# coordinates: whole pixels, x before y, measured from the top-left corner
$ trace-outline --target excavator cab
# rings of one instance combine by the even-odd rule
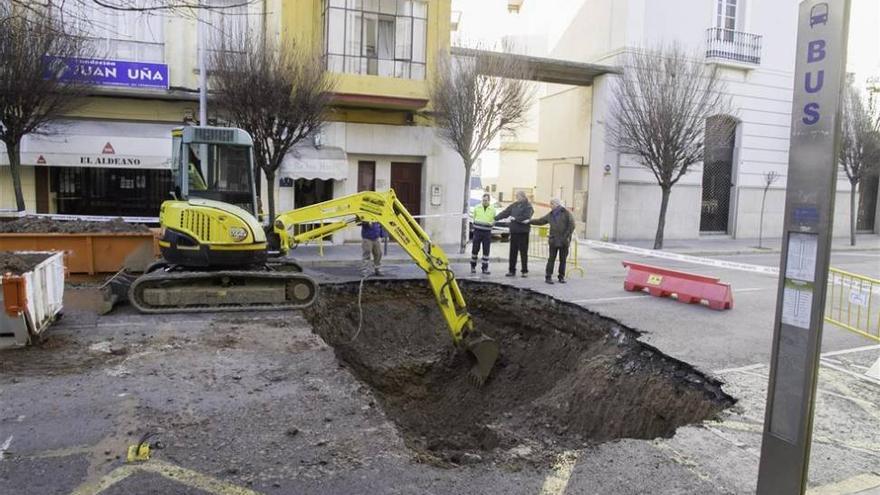
[[[207,127],[189,126],[172,130],[172,166],[175,182],[175,195],[177,199],[186,200],[193,198],[207,199],[234,205],[254,215],[257,211],[257,204],[252,150],[253,146],[251,137],[244,130],[233,128]]]

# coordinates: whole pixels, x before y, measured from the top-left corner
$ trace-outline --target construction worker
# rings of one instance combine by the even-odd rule
[[[382,255],[382,247],[380,239],[388,236],[379,222],[362,222],[361,226],[362,248],[362,258],[363,260],[362,273],[364,277],[368,277],[371,271],[377,276],[382,276],[380,268]],[[371,257],[372,259],[372,271],[371,268]]]
[[[509,270],[506,277],[514,277],[516,273],[517,254],[521,260],[521,276],[526,278],[528,271],[528,264],[527,257],[530,227],[529,225],[530,219],[534,213],[534,209],[523,191],[518,191],[515,196],[517,200],[506,208],[496,216],[496,220],[500,220],[508,217],[512,218],[509,224],[510,241],[509,264]]]
[[[494,207],[490,205],[491,196],[487,193],[482,196],[482,200],[480,204],[474,207],[471,218],[473,231],[471,264],[471,273],[475,275],[478,255],[482,246],[482,257],[481,270],[483,275],[489,275],[489,261],[492,230],[495,221],[496,213]]]
[[[550,227],[548,239],[549,247],[549,255],[545,273],[545,283],[553,284],[552,276],[557,255],[559,256],[559,262],[558,279],[559,283],[566,283],[565,279],[566,263],[572,236],[575,228],[575,221],[573,216],[562,204],[561,199],[554,198],[550,200],[551,211],[542,217],[531,221],[531,225],[544,225],[549,223]]]

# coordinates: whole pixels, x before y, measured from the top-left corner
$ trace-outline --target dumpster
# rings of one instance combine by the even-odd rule
[[[65,253],[68,272],[72,274],[80,274],[115,273],[124,267],[126,258],[134,254],[139,254],[143,257],[155,258],[159,251],[155,231],[119,233],[102,232],[98,233],[0,233],[0,250],[61,251]]]
[[[0,348],[23,346],[39,340],[41,335],[61,313],[64,288],[65,271],[62,253],[58,252],[0,252]]]

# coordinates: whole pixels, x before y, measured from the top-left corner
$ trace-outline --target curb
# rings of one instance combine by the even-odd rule
[[[658,251],[698,257],[742,255],[767,254],[781,254],[781,248],[774,248],[760,249],[753,247],[726,250],[720,249],[691,250],[683,249],[663,249]],[[876,252],[880,251],[880,246],[871,247],[861,246],[852,246],[832,247],[832,252]],[[639,249],[652,250],[651,248],[636,246],[629,244],[619,244],[622,246]],[[590,245],[584,247],[591,249]]]
[[[670,252],[694,256],[714,256],[737,255],[768,254],[780,254],[782,250],[778,248],[766,249],[747,249],[729,250],[713,250],[697,251],[675,250],[667,250]],[[861,247],[857,246],[853,247],[848,246],[841,248],[832,248],[830,252],[856,252],[860,251],[869,252],[875,252],[880,251],[880,247]]]

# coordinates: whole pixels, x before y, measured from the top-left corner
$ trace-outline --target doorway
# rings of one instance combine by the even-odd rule
[[[421,171],[422,165],[418,163],[391,162],[391,186],[400,202],[404,205],[411,215],[421,215],[421,192],[422,188],[421,179]]]
[[[294,180],[294,208],[297,209],[323,202],[328,201],[333,199],[333,179],[326,180],[320,179],[307,179],[299,178]]]
[[[729,224],[730,202],[732,182],[732,172],[735,143],[736,122],[728,116],[717,116],[707,119],[706,129],[702,184],[702,195],[700,225],[700,233],[728,233]]]
[[[357,190],[358,192],[367,191],[375,191],[375,161],[358,161],[358,177]]]
[[[880,189],[880,180],[875,172],[863,177],[858,186],[857,220],[856,231],[867,233],[874,231],[878,197],[878,189]]]

